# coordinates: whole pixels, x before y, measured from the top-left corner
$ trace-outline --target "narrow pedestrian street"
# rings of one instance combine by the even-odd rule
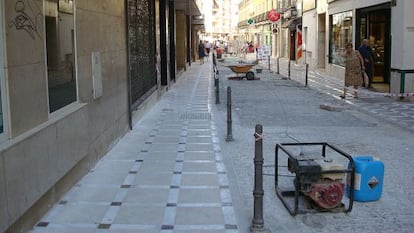
[[[211,105],[211,63],[201,65],[194,63],[162,98],[140,121],[135,124],[134,129],[122,138],[104,158],[75,186],[61,200],[33,229],[32,233],[52,232],[66,233],[73,232],[144,232],[221,232],[229,233],[238,232],[226,171],[220,150],[220,145],[210,111]]]
[[[345,101],[334,98],[329,92],[318,89],[313,85],[308,89],[298,80],[286,80],[282,76],[266,70],[255,74],[259,80],[252,81],[228,79],[233,73],[225,66],[237,60],[229,58],[218,64],[219,92],[220,104],[216,104],[211,59],[203,64],[193,63],[164,96],[135,125],[84,178],[79,181],[36,225],[30,233],[60,232],[65,233],[83,232],[112,233],[146,232],[179,233],[249,233],[253,218],[254,144],[254,126],[262,123],[264,131],[264,227],[272,232],[304,233],[347,232],[357,229],[365,233],[384,233],[394,231],[409,233],[414,229],[411,219],[414,215],[412,207],[413,200],[411,157],[410,151],[414,150],[412,132],[371,113],[362,110],[350,100]],[[322,213],[291,216],[274,193],[274,144],[287,142],[330,142],[354,156],[370,154],[385,163],[384,189],[380,200],[366,203],[355,202],[351,213]],[[229,86],[232,91],[233,141],[226,141],[226,115],[227,109],[226,91]],[[329,111],[318,108],[323,102],[337,107],[339,111]],[[364,97],[358,102],[367,104]]]

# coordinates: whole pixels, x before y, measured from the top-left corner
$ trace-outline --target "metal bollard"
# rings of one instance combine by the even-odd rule
[[[291,62],[289,59],[288,64],[288,79],[291,79]]]
[[[219,91],[220,87],[219,89],[219,80],[215,75],[215,80],[216,96],[216,102],[214,103],[219,104],[220,104]]]
[[[309,86],[308,85],[308,76],[309,64],[306,63],[305,68],[306,68],[305,71],[305,87]]]
[[[279,69],[279,57],[277,57],[277,74],[280,74]]]
[[[268,70],[270,71],[271,70],[270,65],[270,54],[268,57]]]
[[[270,232],[269,230],[264,228],[263,209],[263,198],[264,194],[263,185],[263,129],[262,125],[258,124],[255,127],[255,131],[254,135],[255,139],[255,153],[254,162],[255,168],[254,189],[253,193],[254,199],[254,215],[251,228],[250,227],[251,232]]]
[[[231,87],[227,87],[227,136],[226,141],[233,141],[232,131],[232,127],[231,104]]]

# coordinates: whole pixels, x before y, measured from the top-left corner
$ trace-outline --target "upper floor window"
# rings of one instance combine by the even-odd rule
[[[45,0],[45,26],[47,61],[48,82],[49,100],[49,111],[53,112],[74,102],[77,100],[77,94],[75,70],[74,37],[74,13],[73,15],[74,5],[73,0]]]

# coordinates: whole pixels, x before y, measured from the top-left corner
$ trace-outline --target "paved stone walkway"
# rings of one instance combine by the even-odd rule
[[[211,88],[211,64],[201,65],[194,63],[162,98],[135,126],[133,130],[123,137],[105,157],[43,217],[31,232],[36,233],[73,233],[77,232],[88,233],[120,233],[159,232],[192,233],[196,232],[215,233],[235,233],[240,231],[235,216],[226,170],[222,158],[219,140],[210,110],[212,100],[209,95]]]

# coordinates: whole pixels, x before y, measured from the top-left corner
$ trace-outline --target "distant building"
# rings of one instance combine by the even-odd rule
[[[200,39],[205,39],[211,42],[214,40],[220,40],[225,41],[229,40],[229,36],[234,35],[237,29],[237,19],[238,11],[237,4],[238,0],[203,0],[200,7],[202,11],[205,21],[205,29],[202,33],[202,38]]]

